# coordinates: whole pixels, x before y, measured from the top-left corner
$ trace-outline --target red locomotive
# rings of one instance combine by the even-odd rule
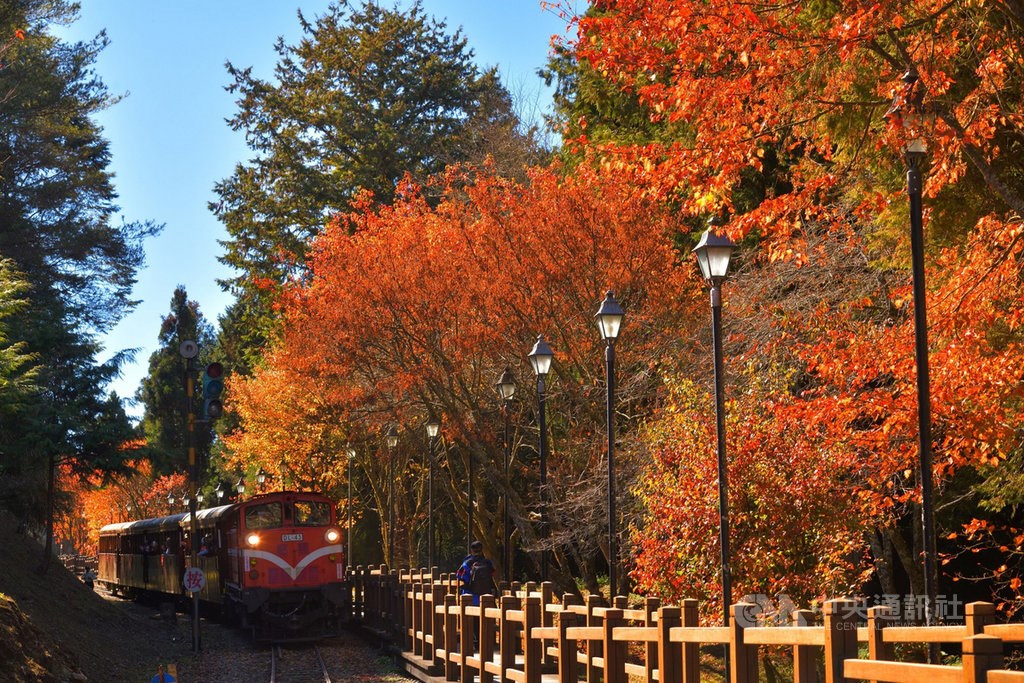
[[[187,597],[182,581],[186,569],[192,565],[203,569],[207,585],[198,593],[203,604],[220,606],[225,617],[251,630],[256,640],[278,642],[315,639],[337,634],[351,599],[345,579],[345,557],[334,505],[327,497],[315,493],[279,492],[259,495],[247,501],[197,511],[196,520],[202,549],[194,559],[189,556],[192,521],[189,513],[108,525],[100,529],[100,556],[97,583],[120,595],[133,596],[144,593],[164,594],[179,599]]]

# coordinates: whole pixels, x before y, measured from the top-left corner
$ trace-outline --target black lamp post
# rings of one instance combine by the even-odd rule
[[[394,449],[397,445],[398,441],[398,429],[392,424],[386,434],[386,443],[389,451],[388,466],[388,564],[389,571],[393,567],[394,543],[394,507],[393,500],[394,496],[393,455]]]
[[[924,587],[927,598],[926,623],[932,626],[937,595],[936,544],[933,504],[934,494],[932,470],[930,392],[924,253],[922,196],[923,180],[920,168],[928,150],[922,138],[915,138],[908,143],[905,150],[910,219],[915,335],[915,348],[919,434],[919,459],[921,484]],[[911,89],[919,76],[911,71],[902,78]]]
[[[543,545],[541,553],[541,581],[547,581],[547,549],[546,545],[548,536],[547,515],[547,464],[546,460],[547,452],[547,436],[545,410],[545,379],[549,371],[554,354],[544,339],[543,335],[539,335],[536,342],[528,357],[537,377],[539,444],[540,478],[541,536]]]
[[[515,394],[516,383],[509,367],[506,367],[495,385],[496,390],[502,401],[502,408],[504,427],[503,438],[504,454],[503,471],[507,488],[504,495],[503,516],[504,554],[503,559],[505,575],[510,578],[515,575],[512,569],[512,557],[510,543],[510,503],[511,483],[509,475],[511,455],[509,414],[509,403]]]
[[[346,472],[348,481],[347,502],[346,508],[347,522],[347,550],[346,563],[349,567],[353,566],[352,545],[352,467],[356,454],[356,449],[349,444],[346,448],[347,462]]]
[[[729,623],[729,612],[732,596],[729,545],[728,493],[725,435],[725,416],[721,332],[721,285],[727,276],[730,258],[736,246],[728,237],[716,234],[710,226],[703,234],[694,251],[703,276],[711,284],[712,329],[713,339],[717,445],[719,496],[722,599],[723,603],[723,622],[726,627]]]
[[[434,446],[440,430],[440,421],[438,417],[432,415],[425,426],[428,438],[428,558],[428,568],[434,568],[435,550],[433,479],[434,481]],[[472,509],[473,505],[472,494],[472,470],[470,474],[469,509],[469,517],[468,528],[472,527]],[[472,457],[469,462],[472,463]]]
[[[614,297],[613,292],[608,290],[595,316],[602,336],[606,344],[606,367],[607,387],[606,410],[607,434],[607,498],[609,566],[609,595],[614,598],[619,587],[617,583],[617,570],[615,498],[614,445],[615,344],[624,316],[624,310]]]

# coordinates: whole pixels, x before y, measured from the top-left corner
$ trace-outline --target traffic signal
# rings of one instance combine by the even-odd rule
[[[206,419],[213,419],[221,416],[223,412],[223,407],[220,397],[224,389],[223,366],[218,362],[214,362],[207,365],[204,371],[202,379],[203,395],[203,414]]]

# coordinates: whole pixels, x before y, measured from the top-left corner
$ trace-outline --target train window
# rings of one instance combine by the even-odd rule
[[[298,526],[324,526],[329,524],[331,519],[330,510],[330,504],[316,501],[303,501],[301,500],[294,503],[294,523]]]
[[[282,523],[282,511],[280,503],[275,502],[271,503],[255,504],[245,509],[245,524],[248,529],[263,529],[280,527]]]

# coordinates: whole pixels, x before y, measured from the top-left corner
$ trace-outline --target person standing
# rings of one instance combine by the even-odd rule
[[[460,582],[460,593],[472,595],[472,604],[479,606],[480,596],[486,594],[497,595],[497,589],[494,579],[495,569],[492,561],[484,556],[482,541],[473,541],[470,546],[470,554],[465,559],[455,575]]]

